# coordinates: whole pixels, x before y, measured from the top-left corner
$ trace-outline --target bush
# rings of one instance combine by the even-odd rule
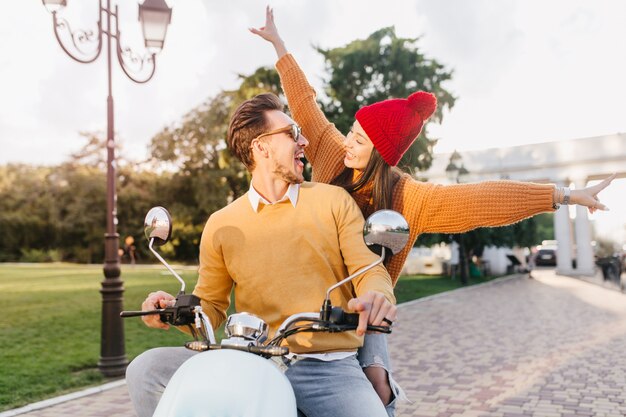
[[[56,249],[45,250],[41,249],[21,249],[21,254],[20,261],[23,262],[35,263],[50,262],[60,262],[62,257],[60,251]]]

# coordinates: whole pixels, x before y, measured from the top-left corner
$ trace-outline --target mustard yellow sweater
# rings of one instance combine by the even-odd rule
[[[199,276],[194,293],[201,298],[203,310],[216,328],[224,321],[230,301],[231,290],[234,285],[236,310],[257,315],[269,324],[271,336],[285,319],[294,313],[319,312],[328,288],[359,269],[374,262],[377,258],[365,245],[362,234],[363,222],[362,214],[349,194],[339,187],[306,182],[301,185],[296,208],[289,200],[273,205],[260,205],[258,212],[254,211],[246,194],[224,208],[212,214],[207,222],[201,238]],[[296,353],[311,352],[350,351],[362,345],[362,339],[353,332],[332,334],[322,333],[304,333],[291,337],[288,342],[291,351]],[[395,302],[391,280],[385,268],[379,265],[352,281],[353,285],[344,285],[330,294],[333,306],[341,306],[346,310],[348,300],[369,290],[383,292],[390,302]]]
[[[508,225],[542,212],[552,211],[554,185],[506,181],[487,181],[479,183],[446,186],[418,181],[405,173],[394,187],[392,208],[404,215],[410,226],[410,240],[406,248],[389,261],[387,268],[394,284],[397,280],[409,252],[420,233],[460,233],[479,227]],[[313,181],[329,183],[344,169],[343,161],[345,154],[342,144],[345,137],[326,118],[316,103],[316,94],[292,55],[286,54],[276,64],[293,118],[302,127],[304,136],[310,141],[305,153],[313,168]],[[369,216],[374,210],[371,204],[371,187],[352,193],[364,216]]]

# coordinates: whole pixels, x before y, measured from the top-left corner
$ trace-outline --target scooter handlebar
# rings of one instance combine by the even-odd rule
[[[121,318],[160,314],[159,315],[162,322],[177,326],[193,324],[195,319],[194,307],[200,305],[200,299],[196,296],[192,294],[185,294],[181,293],[176,297],[176,301],[174,306],[167,307],[162,309],[158,309],[146,311],[124,311],[120,313]]]
[[[193,341],[185,343],[185,345],[188,349],[200,352],[210,350],[219,350],[226,349],[243,351],[267,357],[276,356],[283,356],[289,353],[289,348],[284,346],[260,346],[250,345],[246,346],[236,345],[232,345],[210,344],[205,341]]]

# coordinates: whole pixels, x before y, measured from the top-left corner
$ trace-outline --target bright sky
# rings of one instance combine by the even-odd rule
[[[324,63],[311,46],[334,47],[365,36],[380,28],[393,25],[400,37],[419,37],[422,51],[455,71],[453,80],[446,87],[460,98],[441,126],[432,126],[430,133],[441,139],[434,152],[458,151],[525,144],[626,132],[623,101],[626,96],[626,24],[626,2],[618,0],[424,0],[383,2],[378,0],[281,0],[272,2],[278,26],[291,52],[295,55],[315,86],[320,86]],[[65,55],[54,38],[50,16],[39,0],[12,2],[0,32],[0,162],[59,163],[83,145],[79,131],[106,131],[106,76],[104,55],[90,65],[78,64]],[[249,33],[246,27],[263,25],[265,1],[253,0],[167,0],[174,10],[164,49],[158,57],[156,77],[148,83],[140,86],[127,80],[114,61],[114,97],[116,105],[116,126],[126,157],[143,159],[151,137],[220,90],[237,87],[237,73],[249,74],[260,65],[274,65],[275,57],[272,47]],[[74,29],[96,29],[97,0],[69,0],[63,15]],[[142,51],[135,1],[119,1],[123,44]],[[617,195],[611,210],[624,213],[626,181],[621,180],[607,190],[605,199]],[[619,216],[606,230],[626,242],[626,215]],[[593,215],[598,227],[603,215]]]

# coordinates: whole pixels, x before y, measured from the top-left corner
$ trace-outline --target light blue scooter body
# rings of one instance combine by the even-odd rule
[[[273,362],[250,353],[225,349],[200,353],[187,360],[172,377],[160,401],[153,417],[256,417],[264,416],[287,417],[297,417],[297,408],[293,390],[287,378]]]

